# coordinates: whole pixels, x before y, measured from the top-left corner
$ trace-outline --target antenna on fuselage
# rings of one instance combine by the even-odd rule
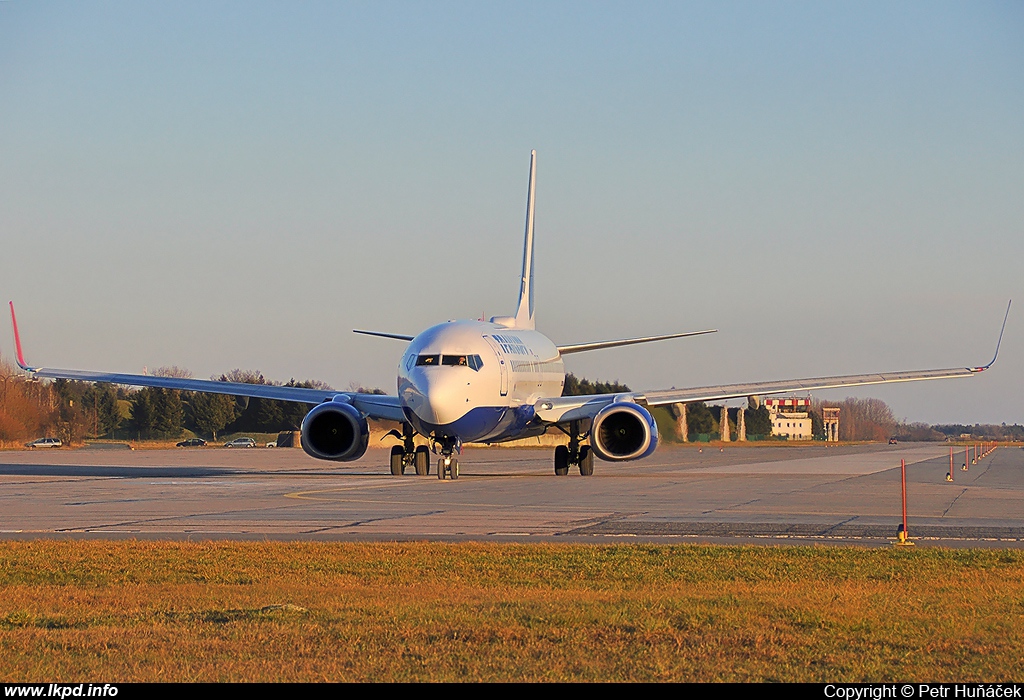
[[[536,183],[536,150],[531,150],[531,157],[526,222],[523,261],[519,302],[514,321],[514,328],[533,330],[535,326],[534,317],[534,286],[533,263],[534,221],[535,187]]]

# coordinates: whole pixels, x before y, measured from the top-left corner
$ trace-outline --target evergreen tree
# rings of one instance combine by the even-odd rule
[[[590,381],[585,378],[581,379],[576,378],[571,372],[566,375],[562,396],[574,396],[600,394],[606,394],[625,393],[631,391],[629,387],[616,381],[612,382]]]
[[[159,388],[147,387],[134,393],[131,398],[131,427],[141,438],[174,438],[180,436],[184,427],[184,410],[179,391]]]
[[[86,386],[80,397],[80,403],[87,431],[97,437],[110,434],[119,427],[121,420],[121,415],[117,405],[117,393],[110,384],[96,384]]]
[[[710,410],[704,402],[687,403],[687,428],[690,435],[695,436],[699,434],[709,434],[713,432],[714,426],[714,418]]]
[[[154,412],[153,399],[150,389],[142,389],[133,393],[130,398],[131,406],[131,413],[130,428],[140,437],[151,437],[154,425]]]
[[[813,439],[824,440],[825,436],[824,426],[820,411],[814,410],[809,411],[809,416],[811,420],[811,431]]]
[[[276,432],[282,429],[284,416],[283,406],[285,402],[266,399],[252,399],[250,403],[250,413],[253,426],[253,430],[260,432]]]
[[[193,431],[212,436],[213,440],[217,441],[217,434],[223,430],[236,416],[236,404],[234,398],[228,395],[199,392],[191,392],[186,398],[186,426]]]
[[[766,407],[762,405],[755,409],[748,409],[745,415],[746,429],[747,436],[760,437],[766,437],[771,435],[772,429],[772,425],[770,413]]]
[[[184,427],[184,407],[178,390],[155,388],[150,390],[154,393],[153,403],[154,415],[153,433],[159,438],[175,438],[180,436]]]

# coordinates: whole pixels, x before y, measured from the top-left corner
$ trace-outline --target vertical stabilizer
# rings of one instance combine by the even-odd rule
[[[536,181],[536,151],[532,150],[531,157],[526,222],[520,296],[514,322],[515,328],[533,330],[535,326],[534,317],[534,283],[533,260],[535,187]]]

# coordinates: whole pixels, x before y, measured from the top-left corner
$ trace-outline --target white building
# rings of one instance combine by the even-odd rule
[[[764,400],[764,405],[769,412],[772,422],[772,435],[785,437],[791,440],[811,440],[813,436],[812,429],[812,423],[809,413],[811,399],[807,398],[769,398]]]

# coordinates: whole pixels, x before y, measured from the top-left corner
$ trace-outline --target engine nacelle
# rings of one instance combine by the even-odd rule
[[[649,456],[656,448],[658,440],[658,432],[656,423],[653,417],[644,407],[631,402],[617,401],[606,406],[597,413],[592,422],[590,442],[597,456],[606,461],[625,461],[638,459]]]
[[[352,461],[361,458],[368,447],[369,427],[366,419],[353,405],[337,400],[318,404],[304,418],[301,425],[301,446],[308,455],[319,459],[337,461]]]

